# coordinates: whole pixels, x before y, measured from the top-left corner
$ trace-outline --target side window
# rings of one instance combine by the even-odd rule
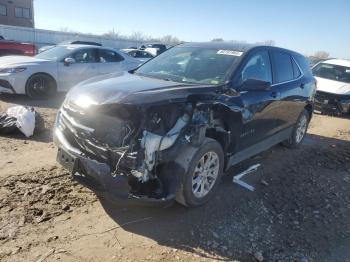
[[[295,79],[300,77],[301,75],[301,74],[300,70],[298,66],[294,60],[295,59],[292,59],[293,73]]]
[[[274,52],[273,54],[276,71],[276,83],[279,83],[292,80],[294,79],[294,73],[291,56],[289,54],[281,52]]]
[[[111,50],[104,49],[100,49],[99,52],[100,62],[102,63],[115,62],[119,62],[124,60],[124,58],[122,56],[115,52]]]
[[[143,51],[140,51],[140,53],[139,57],[142,58],[152,58],[152,55],[147,52]]]
[[[97,61],[96,52],[97,54],[96,49],[81,49],[72,54],[71,57],[75,59],[76,63],[96,63]]]
[[[261,80],[264,81],[272,83],[272,78],[271,65],[268,51],[260,51],[256,53],[248,60],[241,73],[240,80],[239,79],[240,84],[249,79]]]

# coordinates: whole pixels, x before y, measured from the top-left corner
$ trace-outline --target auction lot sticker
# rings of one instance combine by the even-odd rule
[[[240,56],[244,53],[242,52],[230,50],[220,50],[216,53],[218,54],[227,55],[236,56]]]

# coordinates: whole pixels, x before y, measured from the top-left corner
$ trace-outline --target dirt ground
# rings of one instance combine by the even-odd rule
[[[46,101],[33,101],[21,96],[13,97],[0,95],[0,113],[13,104],[34,105],[43,118],[44,125],[33,138],[26,139],[19,134],[8,137],[0,137],[0,261],[7,261],[223,261],[350,261],[350,119],[314,115],[307,137],[302,148],[291,150],[279,145],[231,169],[225,177],[216,198],[203,207],[190,209],[175,204],[167,208],[147,208],[113,205],[100,200],[90,191],[73,182],[68,173],[55,163],[56,149],[52,141],[51,130],[57,109],[64,98]],[[233,175],[255,163],[263,164],[258,171],[245,179],[256,188],[251,192],[231,182]]]

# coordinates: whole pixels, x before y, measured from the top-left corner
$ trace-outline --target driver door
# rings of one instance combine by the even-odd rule
[[[253,145],[263,140],[272,135],[276,126],[276,118],[275,116],[279,109],[278,106],[279,94],[275,91],[273,87],[265,88],[257,88],[253,90],[243,90],[244,82],[248,80],[259,80],[272,83],[272,67],[269,52],[266,50],[260,50],[250,55],[250,56],[246,61],[235,82],[238,90],[240,91],[240,95],[244,108],[243,117],[244,115],[242,131],[239,138],[238,149],[241,150]]]
[[[74,59],[74,63],[69,64],[65,64],[64,61],[59,63],[58,68],[58,74],[59,84],[62,90],[63,91],[67,91],[78,83],[93,77],[99,75],[99,65],[98,54],[97,49],[93,48],[83,48],[73,52],[69,57]]]

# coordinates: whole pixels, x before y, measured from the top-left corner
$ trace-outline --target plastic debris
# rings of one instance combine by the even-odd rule
[[[5,115],[4,113],[0,115],[0,133],[6,134],[11,133],[17,130],[17,129],[21,132],[27,137],[29,137],[33,135],[35,127],[35,114],[34,108],[30,107],[20,106],[9,107]]]
[[[262,165],[260,164],[256,164],[249,167],[249,168],[237,175],[233,177],[233,183],[234,183],[238,184],[247,189],[251,191],[254,191],[254,187],[241,180],[245,175],[258,171],[256,170]]]

